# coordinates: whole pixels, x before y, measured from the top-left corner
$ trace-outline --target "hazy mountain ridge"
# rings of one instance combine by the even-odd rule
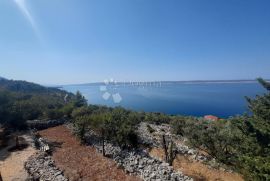
[[[0,77],[0,90],[15,92],[26,93],[33,93],[46,94],[50,93],[65,94],[69,94],[68,92],[61,90],[57,88],[50,87],[46,87],[41,85],[25,81],[17,80],[10,80],[3,78],[1,79]]]
[[[257,83],[257,80],[255,79],[245,79],[241,80],[196,80],[178,81],[128,81],[124,82],[122,81],[111,83],[112,84],[134,85],[141,84],[149,84],[153,83],[158,84],[158,83],[165,84],[202,84],[219,83]],[[91,83],[83,83],[75,84],[59,85],[62,86],[84,86],[99,85],[103,85],[106,83],[104,82],[95,82]],[[266,81],[270,82],[270,79],[266,79]]]
[[[0,76],[0,80],[8,80],[5,78]]]

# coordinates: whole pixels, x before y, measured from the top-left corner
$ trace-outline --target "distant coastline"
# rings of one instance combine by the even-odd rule
[[[236,83],[257,83],[257,80],[250,80],[246,79],[248,80],[197,80],[179,81],[130,81],[122,82],[124,81],[118,82],[117,83],[117,84],[121,84],[125,85],[126,84],[130,84],[132,83],[136,85],[136,83],[154,83],[171,84],[219,84]],[[90,83],[72,84],[62,85],[56,86],[52,86],[56,88],[61,88],[64,86],[86,86],[97,85],[101,85],[105,83],[101,82],[92,82],[94,83]],[[270,82],[270,79],[267,79],[265,80]]]

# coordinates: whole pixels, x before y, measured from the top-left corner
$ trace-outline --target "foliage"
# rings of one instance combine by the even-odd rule
[[[73,109],[72,114],[71,112],[71,117],[74,118],[83,117],[81,116],[92,114],[93,111],[89,108],[90,106],[89,107],[85,106],[84,107],[80,107],[76,109]]]
[[[266,89],[269,91],[270,91],[270,83],[266,81],[262,78],[259,78],[257,79],[260,84]]]
[[[221,162],[231,166],[244,174],[246,180],[270,180],[270,91],[269,93],[270,84],[259,77],[258,82],[269,91],[261,96],[256,96],[256,99],[247,98],[248,106],[251,114],[246,114],[242,116],[233,117],[227,120],[211,121],[206,121],[202,119],[193,119],[185,117],[174,117],[171,125],[173,129],[174,133],[187,137],[191,145],[195,147],[203,150],[216,159]]]
[[[235,164],[236,154],[235,150],[233,146],[241,141],[241,139],[239,136],[240,131],[234,128],[231,121],[225,120],[220,120],[216,122],[211,121],[207,121],[202,119],[188,118],[184,120],[183,117],[178,120],[176,119],[172,122],[172,126],[175,133],[187,137],[189,141],[192,146],[204,151],[221,162],[228,164]]]
[[[155,124],[169,123],[171,119],[169,118],[171,117],[162,113],[144,113],[144,121]]]
[[[85,135],[87,127],[87,122],[84,118],[80,117],[82,118],[77,118],[77,120],[75,126],[75,133],[80,140],[82,144],[85,143]]]
[[[26,124],[25,124],[27,120],[42,119],[56,119],[61,118],[66,116],[70,117],[73,109],[77,106],[85,105],[86,101],[83,96],[79,93],[77,93],[77,96],[62,90],[55,88],[51,88],[40,86],[40,85],[23,81],[17,81],[2,79],[0,79],[0,123],[8,127],[22,129],[26,128]],[[66,96],[69,99],[65,99]]]
[[[87,101],[83,95],[78,91],[77,92],[75,96],[74,105],[74,107],[80,107],[87,106]]]
[[[117,144],[122,147],[133,147],[137,145],[137,136],[135,132],[135,126],[139,123],[139,119],[136,114],[119,107],[114,109],[108,109],[104,108],[105,112],[100,112],[100,109],[93,110],[91,106],[81,108],[73,111],[72,115],[76,125],[79,120],[85,120],[87,125],[91,130],[95,131],[103,140],[107,140]]]
[[[173,133],[179,135],[183,136],[188,134],[193,125],[195,125],[197,123],[197,119],[196,119],[192,117],[176,116],[174,116],[171,121],[170,124],[171,124]]]
[[[247,98],[249,105],[249,109],[252,113],[252,116],[245,115],[241,118],[242,122],[238,125],[241,129],[242,133],[245,137],[245,142],[249,144],[242,145],[239,150],[241,153],[240,160],[244,163],[241,166],[242,169],[246,170],[247,174],[247,178],[251,180],[270,180],[270,88],[270,83],[267,82],[260,78],[258,80],[264,88],[266,88],[268,92],[261,96],[258,96],[254,99]]]

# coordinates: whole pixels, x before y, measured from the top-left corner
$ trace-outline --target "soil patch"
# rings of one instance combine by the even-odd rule
[[[136,181],[141,180],[134,176],[127,175],[122,169],[118,169],[114,161],[110,159],[103,157],[102,154],[98,153],[94,147],[86,146],[80,144],[79,140],[77,140],[75,136],[73,136],[70,130],[64,126],[59,126],[57,127],[51,128],[39,132],[40,135],[45,138],[57,145],[58,145],[54,150],[53,154],[53,158],[57,167],[64,171],[64,174],[69,180],[74,181],[83,180],[88,181],[108,181],[106,180],[115,181]]]

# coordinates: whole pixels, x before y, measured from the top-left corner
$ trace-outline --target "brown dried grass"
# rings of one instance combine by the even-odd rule
[[[236,173],[231,173],[224,171],[211,168],[210,168],[206,165],[202,163],[194,161],[190,161],[187,157],[181,155],[177,155],[176,159],[174,161],[173,165],[174,169],[181,171],[186,175],[190,176],[190,177],[194,178],[195,181],[244,181],[244,180],[240,174]],[[154,148],[150,150],[150,155],[151,155],[157,158],[164,158],[164,153],[162,149],[160,149]]]
[[[69,180],[74,181],[82,180],[85,181],[136,181],[141,180],[134,176],[127,175],[122,169],[118,169],[114,161],[110,159],[103,157],[102,154],[98,153],[95,148],[88,146],[81,145],[79,141],[72,135],[71,131],[64,126],[59,126],[57,127],[51,128],[39,132],[41,136],[46,138],[50,141],[55,143],[59,143],[58,147],[54,149],[53,156],[54,161],[55,159],[56,166],[63,170],[65,175]]]

